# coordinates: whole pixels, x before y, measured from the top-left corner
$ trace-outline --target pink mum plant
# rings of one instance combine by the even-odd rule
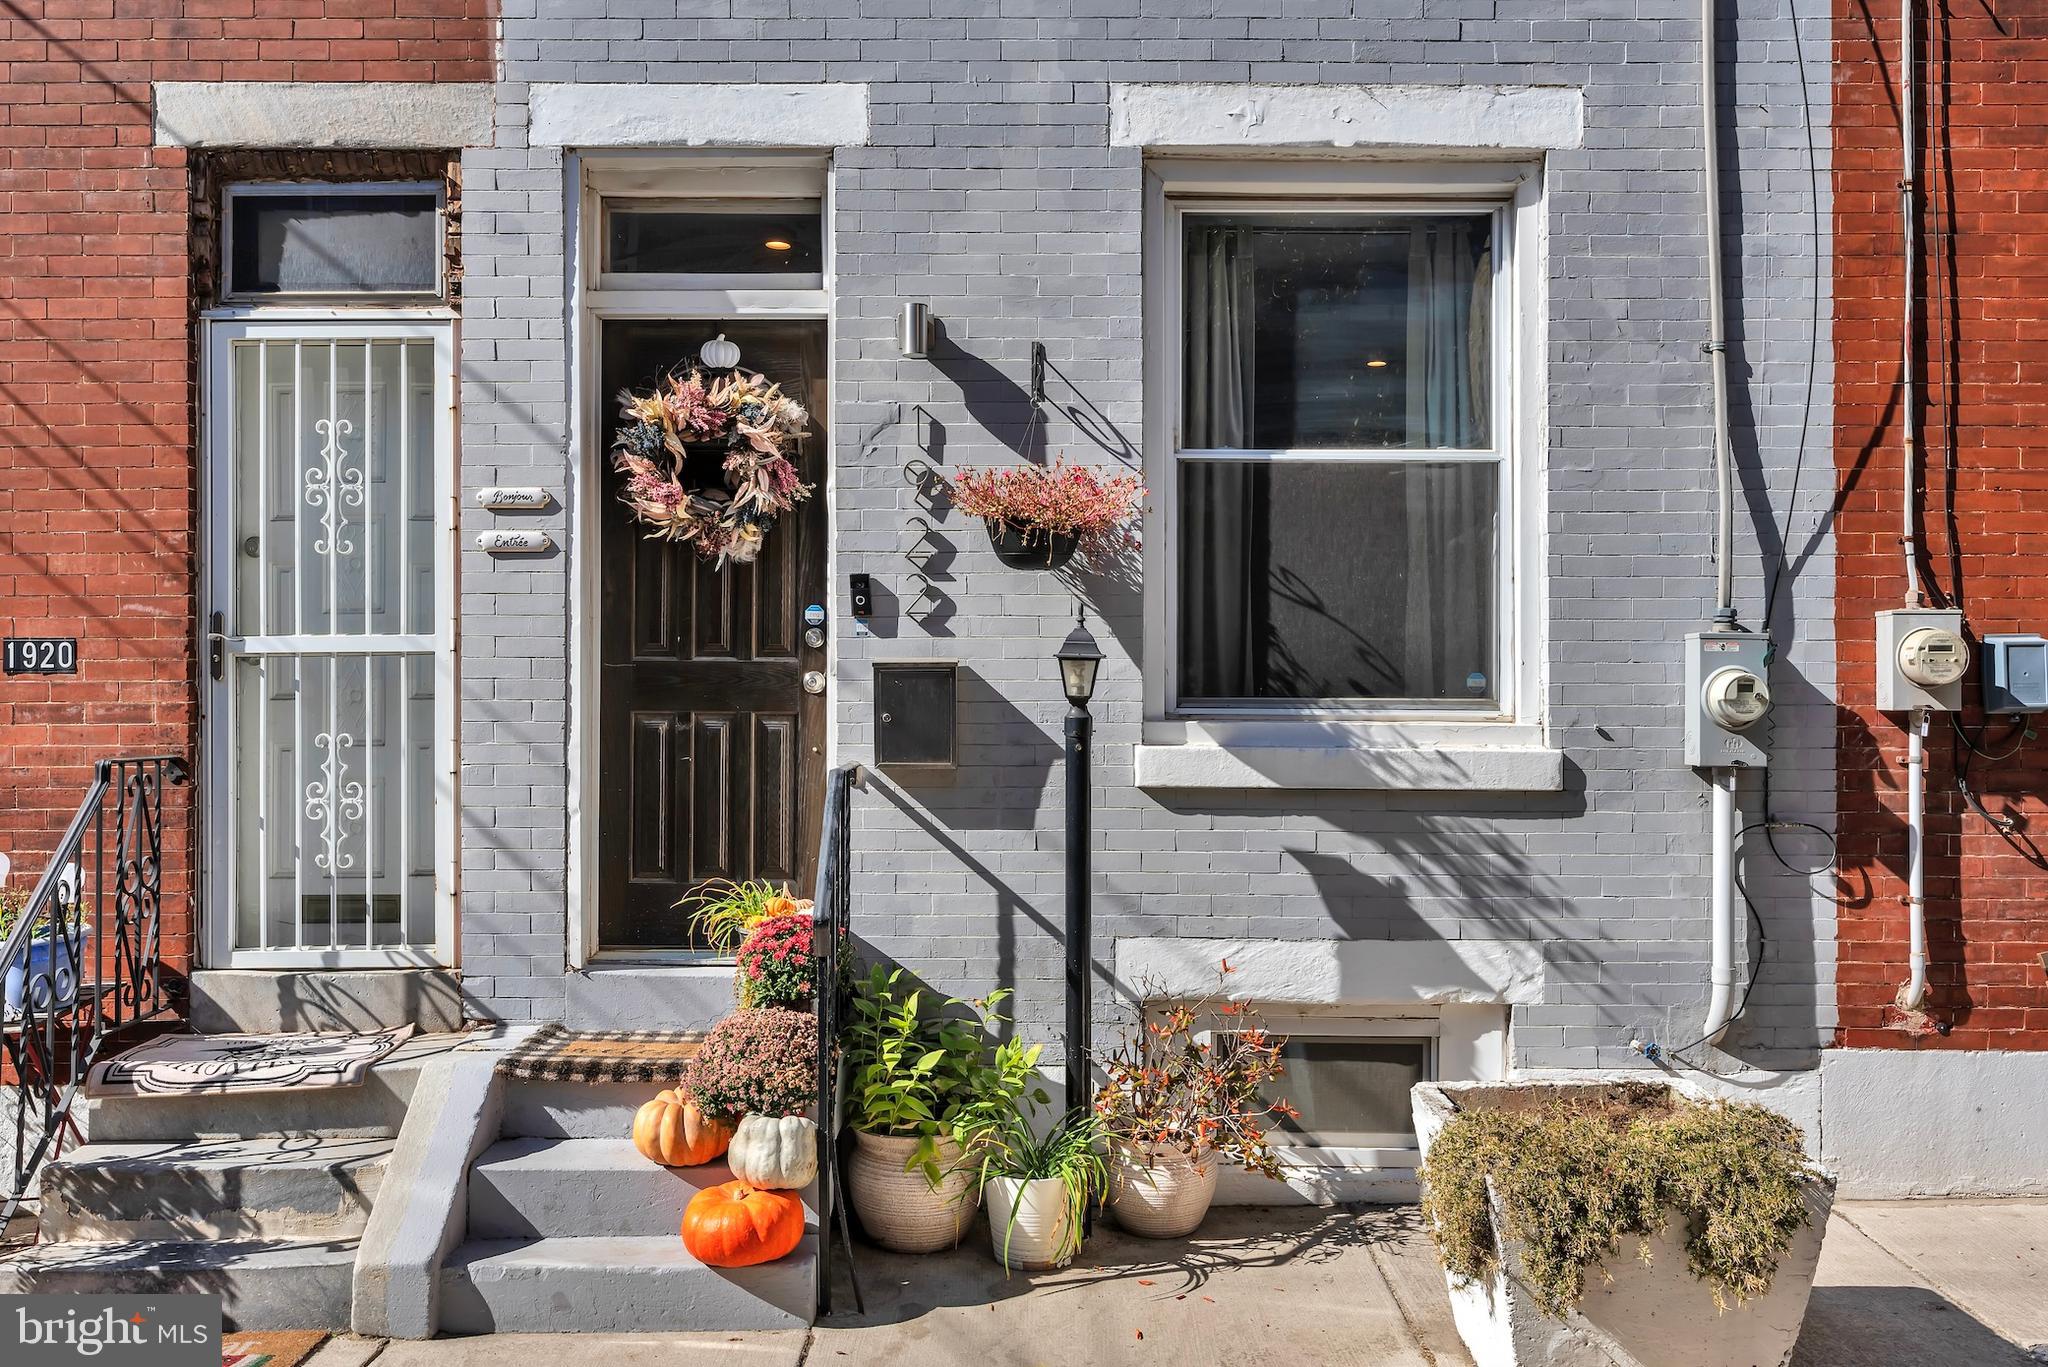
[[[955,507],[989,524],[991,531],[1006,527],[1020,534],[1028,545],[1055,536],[1075,536],[1082,552],[1098,562],[1135,542],[1135,525],[1148,492],[1139,476],[1059,461],[1050,466],[1027,465],[1001,468],[963,469],[946,480]]]

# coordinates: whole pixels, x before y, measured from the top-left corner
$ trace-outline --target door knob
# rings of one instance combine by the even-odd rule
[[[820,694],[825,690],[826,684],[825,675],[820,671],[806,671],[802,678],[802,686],[805,692],[811,694]]]

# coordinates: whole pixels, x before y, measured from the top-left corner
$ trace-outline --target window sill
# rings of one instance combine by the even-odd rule
[[[1136,784],[1141,789],[1261,790],[1265,789],[1530,792],[1555,792],[1564,789],[1563,752],[1541,745],[1463,743],[1411,748],[1367,745],[1319,746],[1230,746],[1207,744],[1139,744],[1135,755]]]

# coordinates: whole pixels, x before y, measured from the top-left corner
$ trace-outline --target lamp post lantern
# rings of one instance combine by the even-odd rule
[[[1092,933],[1090,895],[1090,749],[1092,722],[1089,707],[1103,653],[1081,620],[1056,651],[1064,693],[1070,705],[1065,722],[1066,808],[1066,965],[1067,987],[1066,1036],[1066,1104],[1069,1110],[1087,1105],[1090,1098],[1088,1055],[1090,1046]]]

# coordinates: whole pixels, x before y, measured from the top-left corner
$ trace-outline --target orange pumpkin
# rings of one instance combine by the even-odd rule
[[[804,1234],[805,1216],[801,1199],[791,1192],[753,1188],[742,1182],[734,1181],[701,1190],[688,1204],[681,1225],[681,1236],[688,1253],[708,1266],[729,1268],[750,1266],[777,1260],[794,1250]]]
[[[669,1089],[640,1107],[634,1119],[632,1138],[637,1150],[650,1160],[668,1166],[692,1166],[710,1162],[726,1153],[735,1128],[728,1122],[703,1114],[679,1089]]]

